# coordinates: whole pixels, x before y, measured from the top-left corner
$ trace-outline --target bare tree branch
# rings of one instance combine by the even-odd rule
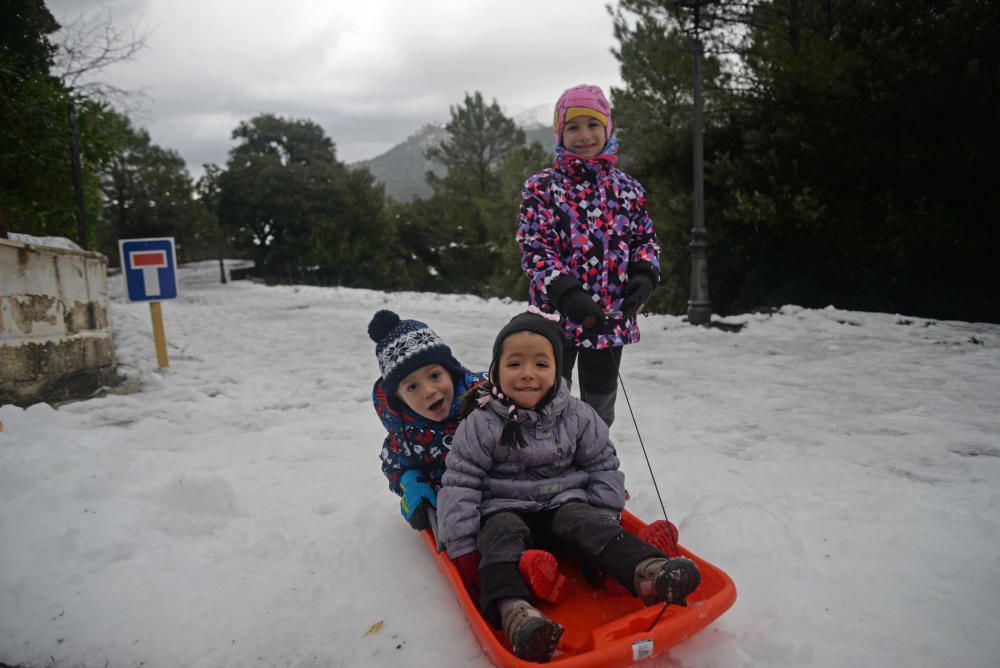
[[[80,16],[62,27],[54,37],[58,47],[52,72],[69,88],[86,96],[107,102],[121,108],[132,110],[140,105],[135,98],[146,99],[146,94],[140,90],[127,90],[95,78],[96,74],[110,66],[132,60],[147,44],[148,32],[138,32],[135,27],[119,28],[113,22],[110,11]]]

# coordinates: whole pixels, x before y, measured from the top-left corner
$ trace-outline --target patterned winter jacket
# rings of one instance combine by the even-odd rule
[[[529,301],[544,311],[555,312],[560,298],[568,289],[578,286],[599,298],[598,303],[606,313],[618,311],[621,305],[624,286],[630,276],[647,272],[656,284],[659,279],[659,246],[651,219],[646,211],[646,192],[638,181],[614,166],[616,143],[612,152],[590,159],[581,158],[558,148],[554,167],[541,170],[524,183],[516,238],[522,254],[522,267],[530,281]],[[562,321],[568,338],[575,346],[600,349],[620,346],[640,340],[635,317],[607,319],[603,332],[584,332],[583,327],[563,317]]]
[[[445,467],[445,457],[450,449],[453,437],[459,422],[458,412],[461,402],[460,396],[468,389],[486,378],[486,372],[475,373],[466,370],[462,379],[454,379],[455,385],[454,399],[447,419],[440,422],[429,420],[417,414],[397,399],[390,401],[382,390],[382,378],[376,381],[372,393],[375,410],[388,432],[381,450],[382,471],[389,481],[389,488],[396,494],[402,496],[399,479],[406,470],[415,469],[422,472],[430,485],[436,489],[440,486]]]
[[[572,395],[562,382],[554,398],[538,412],[517,408],[517,416],[528,447],[512,448],[500,444],[501,433],[506,422],[507,406],[492,398],[485,407],[473,411],[459,426],[452,446],[438,499],[438,515],[441,538],[451,559],[475,550],[482,517],[494,512],[506,510],[533,512],[555,508],[569,501],[583,501],[617,515],[625,505],[624,475],[619,469],[619,462],[606,425],[593,408]]]

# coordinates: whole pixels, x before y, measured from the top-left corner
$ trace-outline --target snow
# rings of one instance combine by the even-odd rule
[[[83,250],[77,243],[65,237],[49,236],[37,236],[21,233],[9,233],[8,238],[13,241],[17,241],[29,245],[79,251]]]
[[[112,278],[112,313],[119,363],[128,381],[113,394],[60,406],[0,406],[0,662],[30,666],[487,666],[486,659],[417,534],[406,525],[378,467],[383,431],[368,398],[378,367],[365,328],[375,309],[386,308],[430,323],[469,367],[485,368],[494,334],[524,303],[456,296],[310,287],[270,287],[245,281],[219,285],[216,262],[180,267],[180,298],[162,305],[171,366],[157,370],[147,308],[123,301],[118,277]],[[746,326],[739,333],[691,326],[678,317],[650,316],[642,321],[643,340],[625,351],[622,376],[667,509],[685,546],[729,572],[740,594],[735,606],[703,632],[646,665],[697,668],[741,666],[997,666],[1000,651],[1000,326],[789,306],[776,313],[726,319]],[[633,512],[651,522],[661,509],[623,396],[612,435],[624,464]]]

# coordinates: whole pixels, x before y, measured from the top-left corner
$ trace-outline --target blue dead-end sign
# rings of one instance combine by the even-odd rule
[[[157,302],[177,297],[175,241],[171,236],[164,238],[124,239],[119,240],[119,246],[123,280],[126,290],[126,296],[129,301],[148,302]]]

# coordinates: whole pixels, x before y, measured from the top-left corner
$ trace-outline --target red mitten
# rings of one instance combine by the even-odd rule
[[[678,530],[674,524],[665,520],[658,520],[646,526],[637,533],[638,538],[657,548],[664,553],[667,557],[672,558],[680,556],[678,545]]]
[[[535,597],[554,604],[560,603],[567,595],[568,591],[565,586],[567,578],[559,573],[557,560],[551,553],[541,550],[532,549],[524,552],[519,561],[519,571]]]
[[[451,560],[458,570],[462,580],[474,601],[478,604],[480,592],[480,585],[478,573],[479,559],[479,554],[476,550],[462,555]]]

